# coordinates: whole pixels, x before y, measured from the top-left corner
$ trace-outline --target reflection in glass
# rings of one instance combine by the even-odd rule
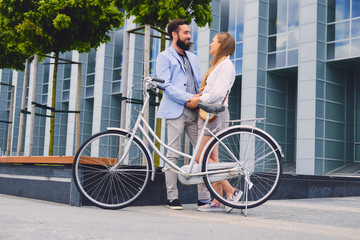
[[[292,51],[288,51],[288,58],[287,62],[288,60],[287,65],[290,66],[294,66],[298,64],[298,50],[290,50]]]
[[[93,75],[88,75],[86,79],[86,86],[89,86],[94,85],[95,78],[95,74],[91,74]]]
[[[241,74],[242,74],[242,60],[240,59],[241,60],[237,60],[236,59],[235,64],[236,75]]]
[[[272,54],[268,54],[268,68],[271,69],[276,67],[276,53]]]
[[[350,17],[350,0],[328,0],[328,22],[330,23],[336,21],[347,19],[351,18]]]
[[[117,82],[113,82],[112,85],[112,93],[121,93],[121,82],[119,81]]]
[[[328,25],[328,41],[331,41],[349,38],[349,26],[350,22],[348,21],[344,22],[338,23]]]
[[[297,29],[299,25],[299,0],[290,0],[289,3],[289,13],[288,26],[288,30],[290,31],[294,29]]]
[[[279,34],[277,35],[276,44],[276,49],[277,51],[281,50],[285,50],[286,48],[286,36],[287,38],[286,34]]]
[[[286,52],[280,52],[276,53],[276,67],[282,67],[286,66]]]
[[[279,33],[286,32],[287,30],[287,0],[278,0],[277,5],[277,27],[276,25],[277,31],[275,32]]]
[[[327,45],[327,58],[328,60],[347,57],[349,56],[349,42],[347,39],[346,41],[342,41],[333,43]]]
[[[359,17],[360,15],[360,0],[352,0],[352,18]]]
[[[238,0],[236,1],[237,5],[237,28],[236,33],[237,31],[236,38],[236,42],[244,41],[243,40],[243,35],[244,17],[244,0]],[[229,6],[233,6],[235,5],[231,5]]]
[[[299,32],[297,31],[292,31],[294,32],[289,32],[288,35],[288,42],[287,40],[288,45],[288,49],[297,48],[298,48],[299,36]]]
[[[113,81],[117,80],[121,80],[121,68],[114,70],[113,71]]]
[[[273,37],[269,37],[268,44],[268,52],[275,52],[276,50],[276,36],[271,36]]]
[[[124,31],[122,30],[119,30],[115,31],[114,52],[114,61],[113,66],[114,68],[121,67],[122,63],[123,44],[123,35]]]
[[[269,35],[277,34],[276,33],[277,9],[277,1],[275,0],[270,0],[269,5]]]
[[[91,51],[91,52],[88,53],[88,57],[87,62],[88,60],[87,69],[87,73],[90,74],[88,73],[93,73],[95,72],[96,58],[96,52],[93,48]]]
[[[91,87],[86,87],[86,95],[85,93],[86,97],[93,97],[94,95],[94,87],[93,86]]]
[[[243,44],[241,43],[237,44],[236,43],[236,47],[235,58],[242,58],[243,56]]]
[[[357,20],[352,20],[351,33],[351,37],[360,37],[360,19],[355,19]]]
[[[351,42],[351,55],[354,56],[360,56],[360,39],[352,39]]]
[[[286,53],[285,51],[283,52],[279,52],[271,54],[268,55],[268,68],[270,69],[274,68],[285,67],[286,65]]]

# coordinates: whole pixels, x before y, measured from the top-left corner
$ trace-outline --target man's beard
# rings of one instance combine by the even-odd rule
[[[190,46],[190,41],[187,45],[185,42],[186,41],[183,41],[179,39],[178,39],[176,43],[178,47],[184,50],[189,50]]]

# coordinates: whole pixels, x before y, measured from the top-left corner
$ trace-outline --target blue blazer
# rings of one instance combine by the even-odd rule
[[[157,118],[173,119],[177,118],[181,115],[186,104],[186,100],[192,98],[193,94],[186,92],[187,79],[183,61],[177,52],[172,45],[169,48],[159,54],[156,61],[156,71],[157,77],[165,80],[165,83],[163,85],[165,89],[157,114]],[[197,94],[202,80],[200,65],[198,59],[196,55],[190,52],[186,51],[187,56],[191,65],[194,77],[196,90]]]

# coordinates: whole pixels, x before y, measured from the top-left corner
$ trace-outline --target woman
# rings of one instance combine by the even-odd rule
[[[226,107],[225,111],[221,112],[217,118],[213,121],[208,123],[207,127],[212,131],[224,121],[229,120],[228,101],[228,95],[235,80],[235,69],[233,64],[230,60],[230,56],[235,52],[235,42],[232,36],[228,33],[220,32],[214,37],[212,42],[210,45],[210,55],[214,56],[209,70],[205,75],[199,90],[201,93],[188,100],[187,105],[192,108],[196,106],[198,102],[217,104],[222,104]],[[241,194],[241,191],[234,189],[227,180],[212,183],[214,187],[221,196],[224,192],[229,200],[233,201],[237,201]],[[224,211],[223,206],[215,198],[214,200],[205,205],[198,207],[198,211]],[[199,152],[195,160],[199,162],[200,155],[204,147],[211,137],[211,134],[206,133],[201,143]],[[209,160],[211,162],[218,162],[218,153],[217,148],[212,153]],[[199,117],[198,124],[199,133],[204,125],[204,121]],[[224,123],[216,130],[218,131],[222,130],[228,126]],[[233,209],[230,207],[225,207],[225,212],[229,212]]]

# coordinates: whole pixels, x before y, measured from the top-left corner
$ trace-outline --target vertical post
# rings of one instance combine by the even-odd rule
[[[150,25],[145,25],[145,29],[144,46],[144,78],[149,76],[150,74],[150,69],[149,65],[150,59]],[[149,106],[145,109],[144,116],[145,120],[148,121],[149,121]],[[146,91],[146,89],[143,89],[143,91]]]
[[[38,56],[36,53],[34,56],[34,62],[33,81],[32,95],[31,106],[31,120],[30,124],[29,151],[29,156],[32,156],[33,154],[33,144],[35,120],[35,116],[36,100],[36,91],[37,79],[38,61]]]
[[[77,89],[76,108],[76,112],[77,110],[76,117],[76,124],[75,141],[75,152],[79,149],[80,135],[80,116],[81,98],[81,82],[82,66],[80,62],[78,65],[78,72],[77,85]]]
[[[12,135],[13,121],[14,103],[14,93],[15,87],[13,86],[11,86],[11,100],[10,104],[9,121],[8,134],[7,151],[7,156],[10,156],[11,154],[11,147]]]
[[[25,68],[24,79],[23,86],[21,107],[21,111],[25,111],[26,99],[28,83],[29,75],[30,59],[29,57],[26,61]],[[17,152],[17,156],[20,156],[21,154],[22,144],[23,134],[24,120],[26,112],[21,112],[20,115],[19,130],[18,137]]]
[[[127,94],[128,76],[128,72],[129,52],[129,43],[130,33],[127,31],[125,31],[124,47],[123,60],[122,80],[122,97],[123,99],[121,105],[121,111],[120,128],[121,128],[125,129],[126,119],[126,102]]]

